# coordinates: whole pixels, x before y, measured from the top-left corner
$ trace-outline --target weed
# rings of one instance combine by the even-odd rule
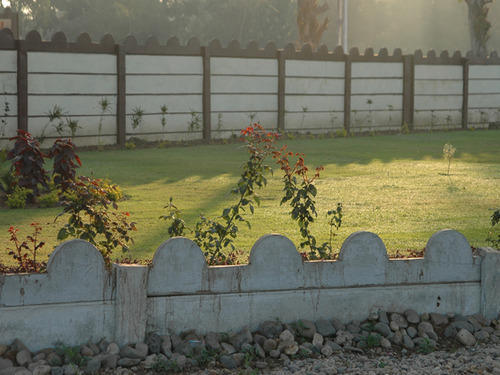
[[[134,130],[141,126],[143,119],[144,114],[144,110],[139,106],[137,106],[133,108],[131,118],[132,123],[132,127]]]
[[[431,126],[430,130],[431,134],[436,124],[437,117],[435,113],[435,110],[431,110]]]
[[[409,132],[409,126],[407,122],[405,120],[401,126],[401,133],[404,134],[409,134],[410,130]]]
[[[367,98],[367,102],[366,102],[369,108],[368,119],[369,127],[370,131],[372,131],[373,121],[372,112],[372,108],[373,100],[369,98],[368,100]]]
[[[157,373],[168,373],[172,372],[177,373],[181,371],[181,369],[175,361],[171,360],[157,359],[157,360],[153,365],[152,370]]]
[[[388,106],[387,104],[387,106],[389,113],[389,125],[393,124],[392,123],[392,115],[394,108],[394,106],[389,104]]]
[[[189,122],[188,125],[188,131],[191,133],[195,131],[199,131],[201,128],[201,118],[199,113],[193,110],[191,110],[190,113],[191,117]]]
[[[217,127],[216,131],[220,133],[223,127],[223,113],[220,113],[219,111],[218,116]]]
[[[373,348],[378,347],[380,346],[381,336],[378,334],[370,333],[369,335],[365,336],[363,336],[361,341],[363,346],[370,349]]]
[[[101,139],[103,122],[105,114],[110,111],[110,104],[109,100],[105,97],[104,97],[100,99],[98,103],[100,111],[99,121],[98,128],[98,145],[101,146]]]
[[[187,228],[185,222],[181,217],[181,212],[173,203],[173,199],[174,198],[170,197],[169,204],[163,208],[169,209],[167,215],[160,216],[160,219],[167,221],[172,221],[171,225],[168,228],[169,237],[173,237],[180,236],[184,235],[185,231]]]
[[[129,141],[125,143],[125,148],[127,149],[132,150],[136,148],[136,144],[132,141]]]
[[[456,148],[452,145],[447,143],[443,147],[443,156],[448,162],[448,166],[447,175],[450,176],[450,172],[451,162],[456,152]]]
[[[338,118],[335,111],[333,110],[332,110],[329,112],[330,116],[330,120],[331,128],[334,129],[335,127],[335,122],[337,119]]]
[[[72,346],[74,347],[66,346],[61,343],[57,343],[55,350],[58,355],[64,358],[64,362],[77,367],[85,365],[86,360],[80,353],[80,346]]]
[[[166,117],[168,113],[168,106],[166,105],[162,105],[160,109],[161,111],[161,120],[162,132],[165,133],[165,129],[167,125],[167,117]]]
[[[495,228],[496,226],[500,221],[500,210],[497,210],[492,214],[491,219],[491,227],[488,236],[486,240],[492,247],[496,248],[500,248],[500,231],[498,231],[498,228]],[[497,234],[496,239],[494,233],[495,229],[497,229]]]
[[[5,135],[6,128],[8,124],[7,120],[9,115],[10,109],[10,104],[7,99],[5,89],[4,90],[4,95],[3,93],[4,98],[3,109],[3,113],[1,118],[0,121],[1,137],[4,137]]]
[[[56,128],[56,131],[63,131],[64,125],[63,118],[65,114],[64,110],[60,106],[56,104],[49,110],[46,114],[48,118],[48,122],[44,126],[40,134],[37,138],[40,143],[43,143],[46,138],[46,132],[49,126],[52,125]],[[57,120],[59,122],[56,124],[52,124]]]
[[[422,340],[419,340],[418,344],[417,345],[417,352],[423,354],[428,354],[432,353],[435,349],[435,345],[427,338],[422,338]]]

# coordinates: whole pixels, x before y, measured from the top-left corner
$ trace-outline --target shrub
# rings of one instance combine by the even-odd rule
[[[119,185],[113,184],[112,183],[109,179],[102,179],[102,185],[103,189],[107,191],[107,197],[110,201],[115,202],[122,201],[120,200],[124,199],[124,194]]]
[[[499,231],[495,237],[494,233],[496,225],[500,222],[500,210],[497,210],[492,214],[491,219],[491,227],[489,232],[488,237],[486,240],[492,247],[496,248],[500,248],[500,233]]]
[[[136,148],[136,144],[132,141],[128,141],[130,142],[126,142],[125,145],[126,149],[132,150]]]
[[[56,189],[55,189],[45,194],[40,195],[38,199],[39,206],[43,208],[47,208],[56,206],[59,201],[59,196],[60,192]]]
[[[53,171],[54,181],[57,186],[60,187],[63,192],[66,191],[75,179],[76,173],[76,168],[82,165],[79,157],[75,153],[75,146],[70,139],[57,139],[52,147],[48,156],[54,159],[53,164]]]
[[[39,142],[32,137],[30,133],[22,130],[18,130],[18,135],[10,139],[16,141],[13,149],[8,154],[8,160],[12,160],[12,165],[17,181],[18,186],[32,190],[33,195],[36,196],[40,195],[39,184],[47,189],[48,181],[47,172],[43,169],[45,155],[41,152]]]
[[[32,194],[32,190],[17,186],[13,189],[12,193],[8,194],[7,195],[6,203],[9,208],[14,209],[25,208],[29,195]]]
[[[22,241],[18,239],[17,234],[19,230],[11,225],[8,231],[10,234],[10,242],[14,245],[14,249],[7,248],[9,254],[17,263],[17,267],[13,270],[16,272],[40,272],[46,268],[46,262],[41,262],[37,261],[37,253],[45,244],[45,242],[38,240],[43,228],[37,223],[31,223],[31,227],[33,228],[33,234],[26,237],[26,240]]]
[[[71,184],[67,194],[62,195],[63,212],[58,217],[68,213],[68,222],[59,230],[58,239],[63,240],[69,237],[84,239],[96,246],[100,250],[108,266],[111,261],[110,257],[114,249],[121,248],[124,252],[128,250],[128,244],[134,242],[129,232],[136,231],[135,222],[128,222],[129,212],[119,212],[117,204],[109,199],[109,193],[102,180],[90,178],[85,176],[80,176]]]

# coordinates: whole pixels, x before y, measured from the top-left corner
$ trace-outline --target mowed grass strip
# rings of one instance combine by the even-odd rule
[[[344,219],[342,227],[334,241],[334,247],[339,250],[344,240],[353,232],[363,230],[374,232],[382,238],[390,254],[422,249],[431,235],[440,229],[451,228],[462,232],[473,246],[484,246],[489,227],[489,219],[494,210],[500,208],[500,130],[467,131],[327,139],[296,139],[278,142],[288,145],[290,150],[306,154],[306,164],[312,167],[323,165],[325,169],[317,183],[318,191],[317,201],[318,217],[312,229],[320,244],[328,239],[329,231],[325,213],[339,202],[344,204]],[[138,230],[135,234],[135,242],[127,256],[139,259],[151,258],[159,245],[168,238],[167,224],[158,218],[166,212],[164,208],[171,196],[182,211],[188,226],[193,227],[200,213],[214,217],[236,200],[229,192],[239,179],[240,167],[247,157],[243,143],[170,148],[83,152],[79,153],[83,163],[80,174],[110,179],[120,185],[129,199],[119,203],[120,210],[130,212],[132,220],[137,223]],[[297,245],[300,240],[297,225],[289,218],[289,206],[280,206],[282,188],[279,169],[269,160],[274,170],[267,187],[259,192],[263,203],[250,218],[252,228],[242,224],[235,244],[247,255],[257,239],[266,233],[279,233],[288,237]],[[44,257],[58,244],[57,233],[65,221],[64,217],[54,220],[60,208],[38,209],[0,210],[0,262],[11,263],[5,250],[9,245],[8,227],[12,225],[18,227],[22,237],[29,233],[31,221],[43,224],[43,238],[47,243],[44,249]],[[458,150],[452,162],[450,176],[446,175],[448,165],[441,154],[444,143],[452,143]],[[117,250],[115,257],[122,256]]]

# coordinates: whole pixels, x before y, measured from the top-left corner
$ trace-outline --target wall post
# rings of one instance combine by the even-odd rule
[[[351,116],[351,86],[352,66],[352,62],[350,56],[346,55],[345,58],[345,75],[344,80],[345,78],[344,87],[344,128],[348,134],[350,134]]]
[[[201,51],[203,63],[203,92],[202,96],[203,116],[203,140],[207,142],[211,141],[211,74],[210,57],[210,53],[208,47],[202,47]]]
[[[481,314],[488,319],[497,319],[499,311],[500,291],[499,284],[500,286],[500,252],[491,248],[480,248],[481,264]]]
[[[285,102],[286,68],[285,55],[283,50],[279,50],[277,55],[278,61],[278,119],[277,128],[279,133],[285,133]]]
[[[124,46],[116,45],[117,63],[117,113],[116,117],[117,133],[117,138],[116,142],[120,147],[124,147],[126,139],[126,52]]]
[[[468,110],[469,102],[468,104],[469,94],[469,76],[470,60],[466,58],[462,59],[463,69],[463,91],[462,114],[462,129],[467,129],[468,125]]]
[[[18,114],[18,130],[28,131],[28,63],[27,52],[26,48],[25,41],[17,40],[17,100]]]
[[[148,266],[132,265],[114,265],[116,276],[115,326],[115,339],[119,345],[131,343],[143,342],[145,338],[146,332],[147,301],[147,290]]]
[[[403,115],[402,117],[403,125],[406,123],[410,131],[414,129],[414,101],[415,95],[414,93],[415,89],[414,85],[415,79],[415,64],[413,55],[405,55],[403,58],[403,76],[404,74],[403,83]]]

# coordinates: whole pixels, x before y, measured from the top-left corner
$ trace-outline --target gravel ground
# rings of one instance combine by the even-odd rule
[[[407,354],[396,353],[388,354],[377,354],[369,355],[345,353],[336,354],[326,359],[308,359],[291,361],[287,364],[273,369],[257,370],[245,369],[234,370],[214,369],[193,373],[201,375],[232,374],[321,374],[356,374],[379,375],[391,374],[426,375],[471,374],[489,374],[500,375],[500,344],[482,344],[467,348],[460,348],[455,351],[436,351],[427,355],[411,353]]]

